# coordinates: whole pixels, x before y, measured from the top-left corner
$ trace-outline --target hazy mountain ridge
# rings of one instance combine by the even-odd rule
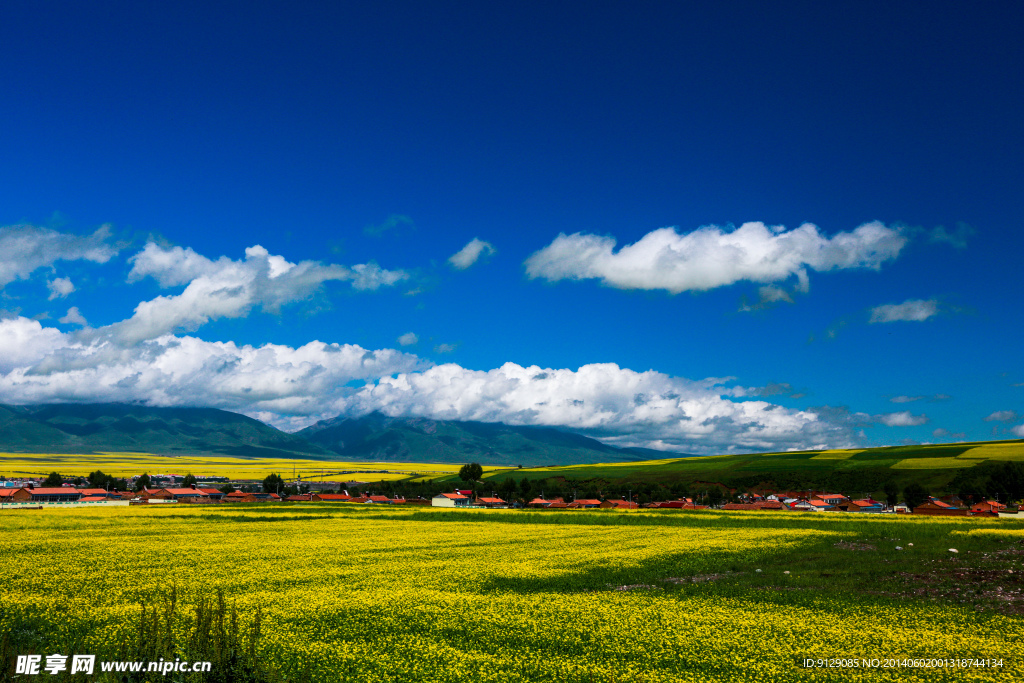
[[[322,421],[295,433],[313,443],[346,459],[385,461],[464,462],[469,461],[501,465],[547,465],[634,461],[655,457],[678,457],[685,455],[642,449],[622,449],[607,445],[595,439],[549,427],[522,426],[468,421],[445,421],[422,418],[389,417],[377,412],[358,418],[339,417]]]
[[[252,457],[288,457],[395,462],[479,462],[484,464],[537,466],[623,462],[666,457],[681,457],[686,455],[634,448],[620,449],[584,436],[548,427],[514,426],[497,423],[443,421],[420,418],[394,418],[376,412],[359,418],[335,417],[290,434],[243,415],[213,408],[177,408],[119,404],[49,404],[28,406],[0,405],[0,452],[84,452],[121,451],[167,454],[213,454]]]

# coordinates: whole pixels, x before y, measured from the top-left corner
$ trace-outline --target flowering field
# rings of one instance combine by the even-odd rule
[[[78,651],[101,648],[121,639],[136,623],[140,601],[155,603],[174,585],[181,603],[192,604],[220,588],[245,617],[263,608],[260,656],[292,680],[465,681],[1024,681],[1024,618],[976,593],[936,598],[899,588],[899,576],[974,570],[1020,577],[1024,524],[1003,520],[853,518],[849,515],[607,512],[554,513],[380,509],[307,505],[4,511],[0,528],[0,621],[42,617],[59,639],[83,638]],[[797,667],[796,658],[996,658],[1002,668],[892,668],[806,669]]]
[[[210,455],[189,455],[175,456],[141,453],[60,454],[47,453],[0,453],[6,476],[45,476],[54,471],[66,477],[85,476],[97,469],[116,477],[130,477],[146,472],[152,474],[193,474],[199,476],[220,476],[235,479],[262,479],[272,472],[290,476],[295,472],[308,481],[356,479],[362,481],[390,481],[418,477],[425,479],[456,475],[460,465],[420,463],[382,463],[362,461],[343,461],[282,458],[250,458]],[[486,472],[501,471],[505,468],[483,467]]]

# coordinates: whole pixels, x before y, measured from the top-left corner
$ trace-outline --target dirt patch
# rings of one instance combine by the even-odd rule
[[[607,586],[613,590],[620,591],[649,590],[664,590],[660,587],[647,584],[638,584],[615,586],[611,584]]]
[[[842,541],[834,544],[834,547],[842,549],[864,551],[872,551],[877,549],[875,545],[865,543]]]
[[[717,573],[696,575],[689,577],[671,577],[662,579],[662,581],[679,585],[679,584],[700,583],[715,581],[726,578],[738,576],[743,573],[731,573]]]
[[[895,595],[939,599],[970,606],[979,611],[989,608],[1007,614],[1024,614],[1024,576],[1018,571],[978,569],[956,569],[951,571],[918,573],[899,572],[895,578],[904,588]]]

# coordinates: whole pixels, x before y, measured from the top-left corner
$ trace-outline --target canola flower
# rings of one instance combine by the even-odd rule
[[[220,587],[244,615],[261,605],[264,616],[260,654],[286,675],[305,676],[314,681],[902,681],[1022,681],[1022,619],[928,603],[810,591],[741,591],[721,593],[665,589],[658,579],[708,574],[733,562],[766,567],[813,544],[848,538],[851,532],[828,519],[812,529],[799,518],[739,517],[712,513],[689,518],[687,525],[641,524],[647,514],[568,513],[593,517],[553,517],[530,513],[344,508],[321,506],[223,508],[171,506],[165,509],[48,510],[3,515],[0,530],[0,614],[34,614],[68,635],[84,634],[86,648],[117,642],[133,629],[141,601],[153,603],[172,585],[184,604],[194,604]],[[1003,669],[800,669],[795,657],[998,657],[1006,662]],[[961,528],[938,519],[929,528]],[[978,532],[1013,533],[1012,529],[986,527]],[[907,520],[907,528],[924,527],[922,520]]]

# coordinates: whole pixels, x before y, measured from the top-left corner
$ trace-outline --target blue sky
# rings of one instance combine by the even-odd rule
[[[1021,249],[1023,9],[1006,2],[978,8],[961,3],[655,3],[375,3],[363,6],[269,3],[130,3],[12,2],[0,9],[0,85],[6,101],[0,122],[0,402],[139,401],[157,405],[208,405],[243,412],[290,430],[339,414],[384,413],[560,426],[616,443],[703,453],[1024,437],[1020,253]]]

